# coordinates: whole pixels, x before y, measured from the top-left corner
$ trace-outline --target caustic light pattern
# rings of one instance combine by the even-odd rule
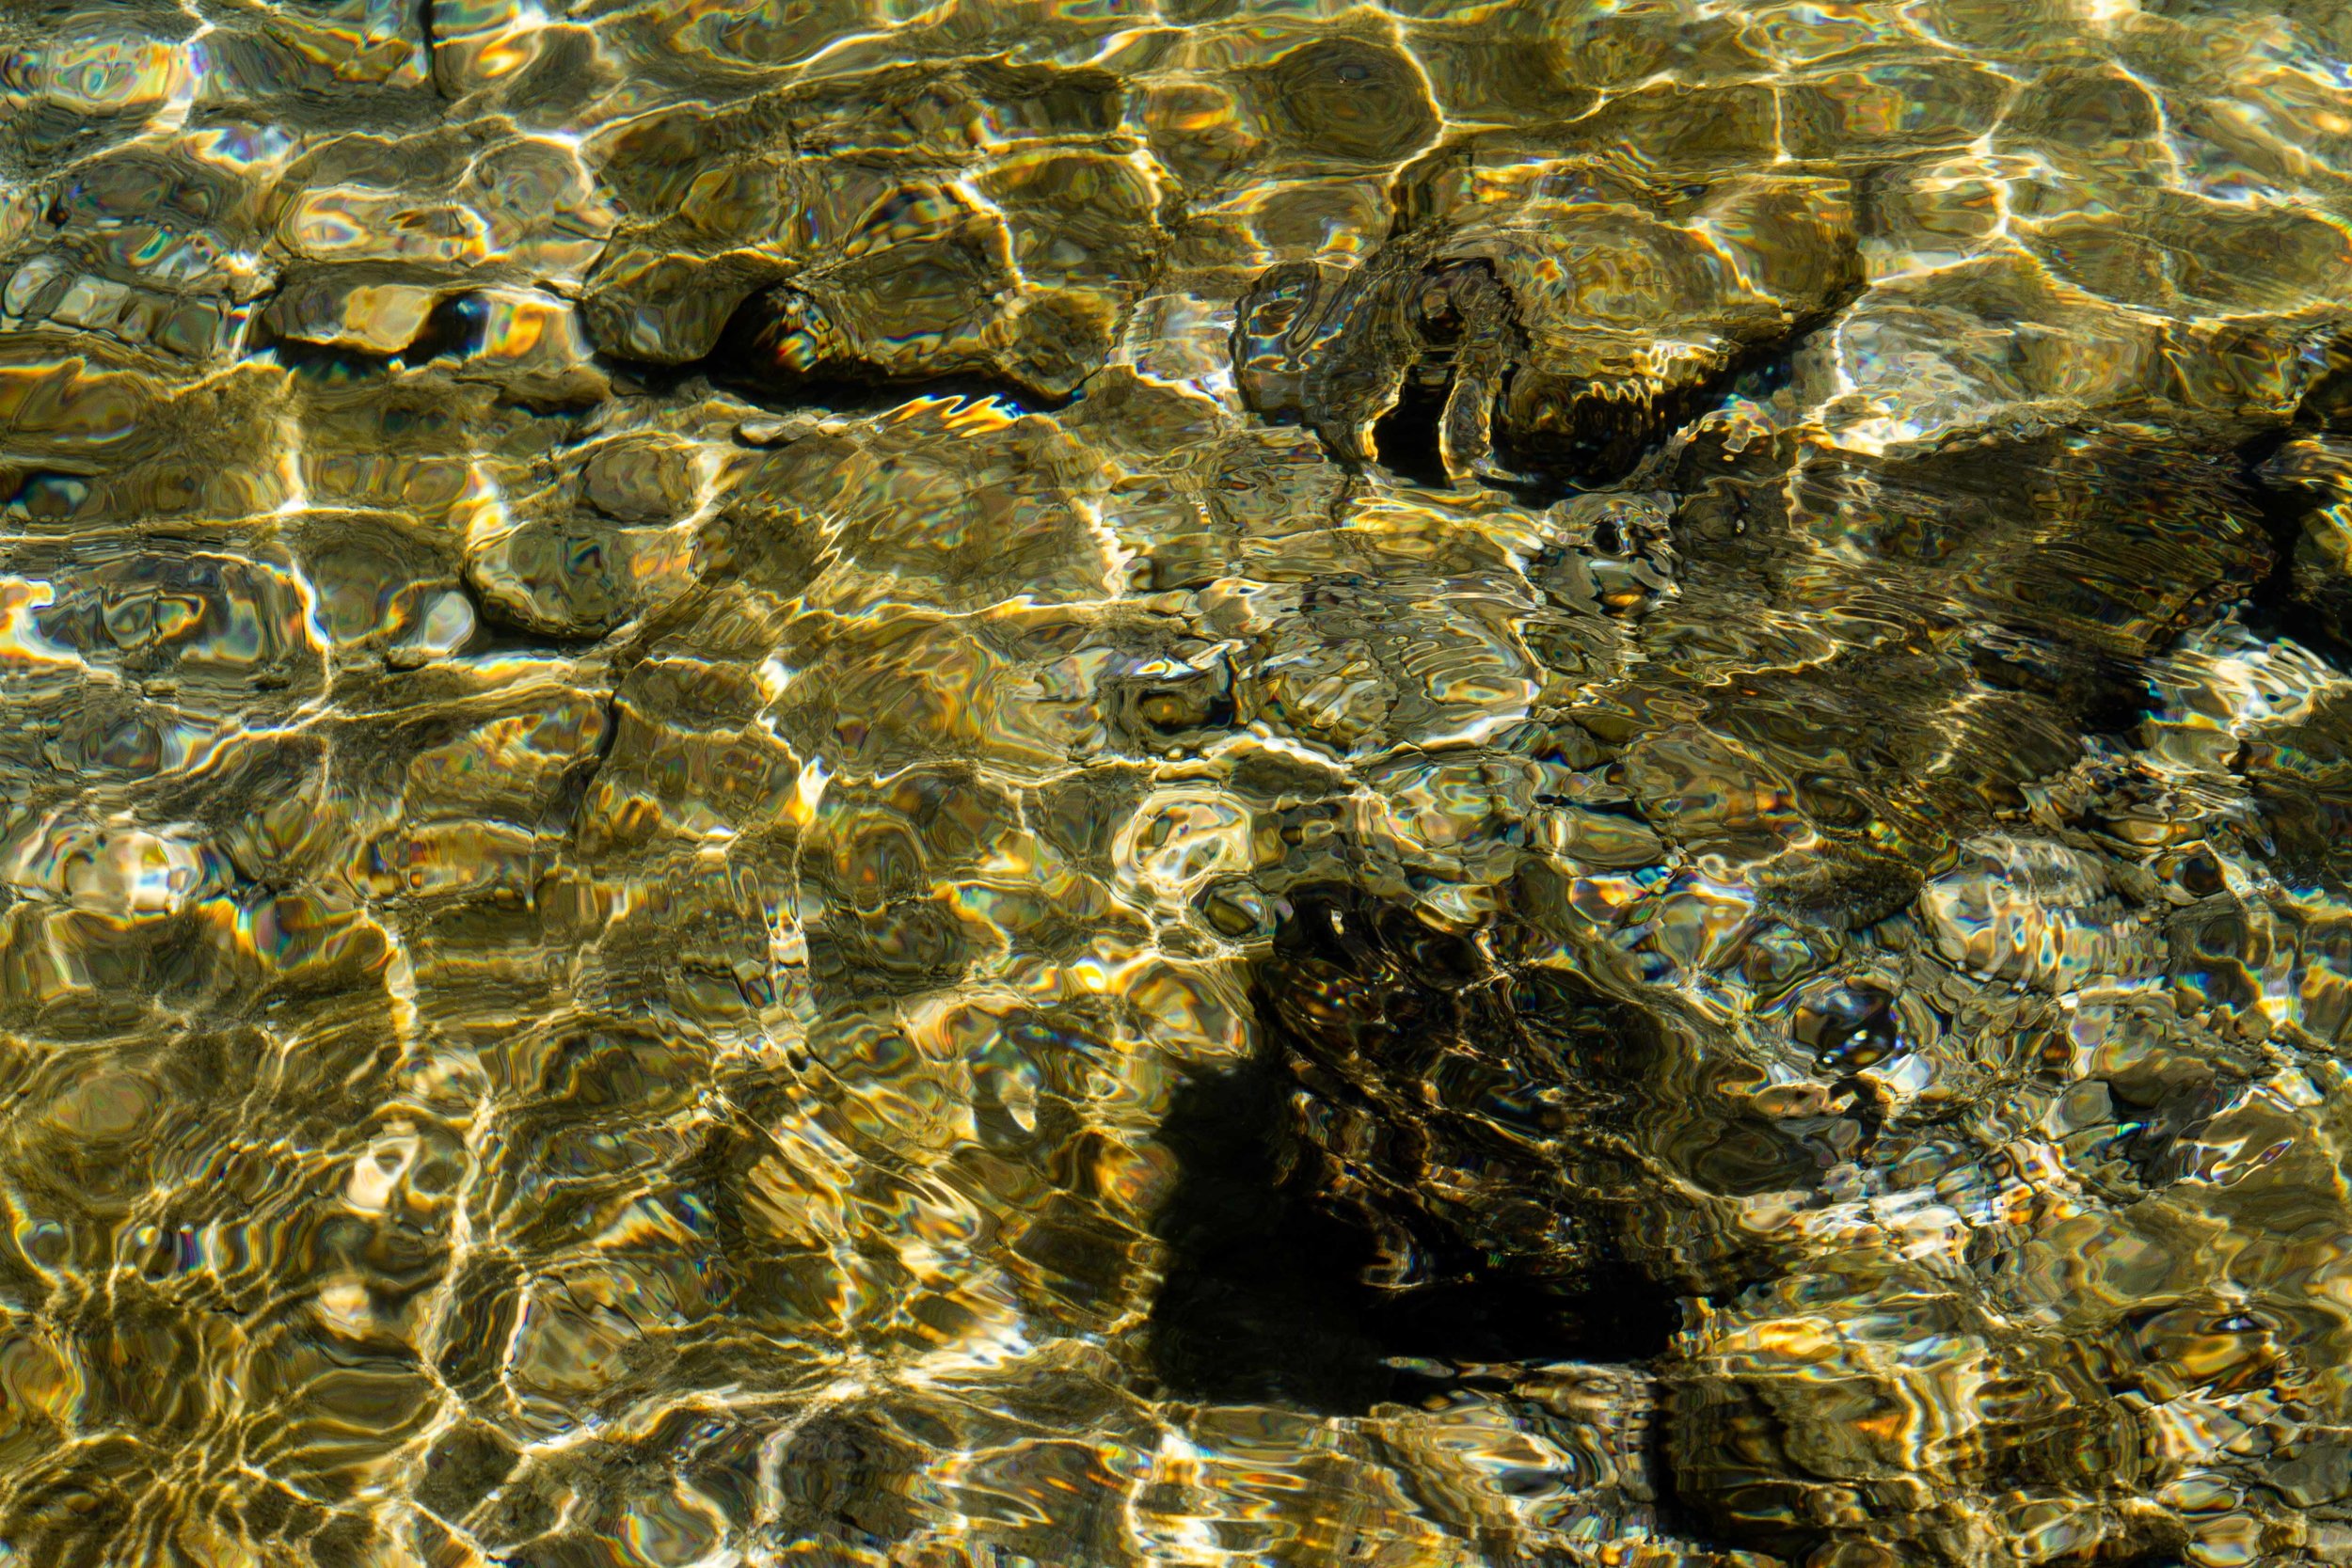
[[[0,5],[0,1565],[205,1568],[2092,1568],[2352,1563],[2352,11],[2307,0],[11,0]]]

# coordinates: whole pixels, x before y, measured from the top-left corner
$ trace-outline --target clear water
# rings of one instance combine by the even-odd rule
[[[8,0],[0,31],[0,1563],[565,1568],[2199,1564],[2352,1561],[2352,10],[2297,0],[1270,4],[831,0]]]

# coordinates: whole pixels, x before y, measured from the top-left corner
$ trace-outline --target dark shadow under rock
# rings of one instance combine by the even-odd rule
[[[1203,1402],[1276,1401],[1327,1413],[1359,1413],[1381,1402],[1419,1400],[1499,1363],[1645,1360],[1663,1352],[1680,1319],[1675,1291],[1651,1280],[1575,1214],[1558,1217],[1576,1237],[1577,1264],[1564,1274],[1557,1259],[1486,1251],[1406,1204],[1386,1201],[1387,1182],[1332,1147],[1334,1127],[1382,1114],[1319,1066],[1287,1015],[1305,980],[1301,961],[1326,945],[1312,927],[1329,927],[1335,900],[1368,919],[1369,902],[1336,893],[1297,898],[1257,988],[1265,1050],[1243,1067],[1196,1079],[1179,1091],[1160,1135],[1179,1161],[1180,1180],[1156,1226],[1172,1255],[1150,1323],[1152,1370],[1172,1396]],[[1365,1027],[1377,1030],[1444,1019],[1475,1031],[1483,1015],[1465,1004],[1456,953],[1432,950],[1406,974],[1391,974],[1364,948],[1354,987],[1345,1001],[1368,1009]],[[1406,1144],[1430,1137],[1427,1130],[1399,1123],[1386,1131]],[[1439,949],[1453,941],[1422,929]]]

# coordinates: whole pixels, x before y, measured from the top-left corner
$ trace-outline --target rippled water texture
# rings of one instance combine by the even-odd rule
[[[2352,1563],[2352,10],[2330,0],[1394,0],[1387,8],[1208,0],[4,0],[0,52],[0,1564],[360,1568],[1850,1567]]]

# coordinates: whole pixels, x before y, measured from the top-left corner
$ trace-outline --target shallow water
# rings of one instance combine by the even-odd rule
[[[1267,4],[860,0],[7,0],[0,49],[0,1563],[535,1568],[2138,1564],[2352,1562],[2352,10],[2312,0]]]

